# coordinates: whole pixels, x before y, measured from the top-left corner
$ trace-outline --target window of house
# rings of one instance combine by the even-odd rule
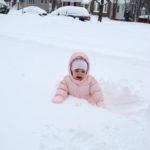
[[[41,3],[43,3],[43,0],[41,0]]]
[[[95,12],[99,11],[98,3],[94,1],[94,10]]]
[[[74,6],[74,2],[68,2],[68,6],[71,5],[69,6]]]
[[[107,11],[108,5],[106,3],[103,8],[103,12],[107,13]]]
[[[117,12],[119,12],[119,8],[121,7],[117,6]]]
[[[34,0],[29,0],[29,4],[34,4]]]
[[[45,3],[47,3],[47,0],[45,0]]]
[[[98,3],[94,1],[94,10],[95,12],[99,12],[99,4]],[[107,11],[108,5],[106,4],[104,4],[103,8],[103,12],[107,13]]]
[[[122,7],[122,11],[126,10],[125,9],[125,4],[123,4]]]

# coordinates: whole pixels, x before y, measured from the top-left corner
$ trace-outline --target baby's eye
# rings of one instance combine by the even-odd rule
[[[80,72],[85,73],[85,71],[83,70]]]
[[[79,71],[79,69],[77,69],[74,71],[78,73]]]

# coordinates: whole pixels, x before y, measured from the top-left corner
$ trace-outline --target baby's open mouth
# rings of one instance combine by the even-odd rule
[[[76,79],[78,80],[82,80],[82,77],[81,76],[77,76]]]

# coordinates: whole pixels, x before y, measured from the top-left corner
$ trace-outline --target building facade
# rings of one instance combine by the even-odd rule
[[[49,10],[50,8],[50,4],[49,0],[26,0],[25,3],[24,7],[25,5],[26,7],[29,6],[37,6],[47,11],[47,12],[51,11]]]

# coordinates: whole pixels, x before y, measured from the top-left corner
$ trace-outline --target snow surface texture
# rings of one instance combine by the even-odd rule
[[[8,15],[0,15],[1,24],[0,29],[0,100],[0,149],[3,150],[149,150],[150,146],[149,140],[150,136],[150,131],[149,127],[150,123],[150,107],[149,96],[150,82],[149,78],[150,72],[150,47],[149,43],[150,39],[150,30],[149,25],[145,24],[112,21],[104,18],[102,23],[97,22],[97,18],[93,17],[90,22],[82,22],[77,19],[66,17],[48,16],[42,17],[35,15],[22,15],[15,11],[11,11]],[[84,100],[78,99],[71,96],[62,104],[58,105],[51,103],[51,100],[61,79],[68,73],[67,67],[70,56],[77,51],[83,51],[88,55],[91,63],[91,74],[99,81],[104,94],[106,108],[98,108],[90,105]]]

